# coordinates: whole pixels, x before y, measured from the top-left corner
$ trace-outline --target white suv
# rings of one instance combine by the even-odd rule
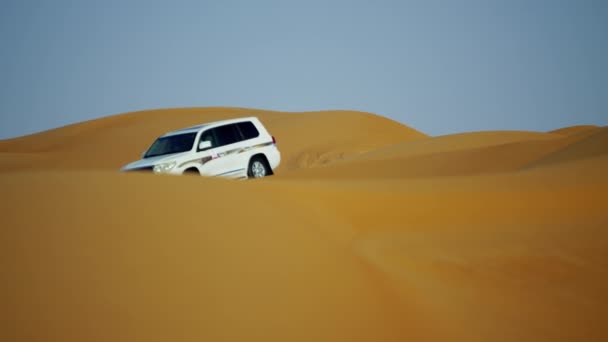
[[[123,167],[121,171],[151,171],[164,174],[196,174],[206,176],[218,176],[230,178],[258,178],[271,175],[280,163],[280,153],[277,148],[275,138],[269,134],[257,117],[249,117],[208,123],[167,133],[157,139],[143,155],[141,160],[133,162]]]

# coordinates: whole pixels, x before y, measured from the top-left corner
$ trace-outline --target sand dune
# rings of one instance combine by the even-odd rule
[[[576,126],[566,127],[551,131],[548,133],[552,133],[566,135],[574,134],[587,131],[593,131],[599,129],[600,127],[592,125],[578,125]]]
[[[436,137],[432,139],[420,139],[414,142],[408,142],[395,144],[375,149],[366,153],[357,156],[352,159],[365,160],[375,160],[401,158],[439,153],[462,151],[470,150],[513,143],[534,141],[555,140],[562,137],[558,135],[545,133],[522,131],[488,131],[484,132],[478,132],[454,134]]]
[[[593,133],[582,134],[578,133],[574,142],[565,146],[565,147],[550,154],[530,164],[530,166],[539,166],[545,164],[551,164],[600,156],[604,156],[608,154],[608,127],[604,127],[591,131]]]
[[[252,115],[258,116],[275,136],[279,143],[284,157],[281,168],[289,169],[327,163],[353,153],[401,142],[424,138],[426,135],[403,125],[369,113],[346,111],[337,111],[293,113],[287,118],[283,113],[235,108],[187,108],[136,112],[86,122],[32,135],[6,141],[0,141],[0,152],[27,153],[46,153],[53,160],[44,165],[44,169],[53,168],[115,169],[139,157],[144,150],[159,136],[168,131],[216,120]],[[368,139],[370,133],[375,139]]]
[[[322,177],[349,178],[387,177],[396,178],[478,175],[492,173],[512,172],[534,166],[602,155],[608,151],[608,146],[605,140],[605,128],[595,132],[587,131],[565,136],[548,135],[543,133],[517,132],[487,132],[430,138],[387,146],[374,151],[353,156],[346,162],[323,168],[303,168],[290,173],[289,176],[298,177]]]
[[[0,341],[164,341],[168,340],[271,341],[300,340],[399,341],[578,340],[605,341],[608,337],[606,322],[608,310],[608,151],[606,127],[577,127],[549,132],[480,132],[431,137],[395,122],[367,113],[341,111],[304,113],[286,113],[228,108],[194,108],[128,113],[0,142],[0,187],[3,191],[0,237],[2,258],[2,300]],[[137,157],[155,137],[168,130],[212,120],[253,114],[259,116],[277,138],[285,162],[274,176],[257,182],[119,173],[116,169]]]

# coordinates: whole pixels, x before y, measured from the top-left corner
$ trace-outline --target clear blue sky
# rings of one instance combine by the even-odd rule
[[[0,13],[0,138],[8,138],[107,115],[143,109],[200,106],[235,106],[294,111],[333,109],[353,109],[373,112],[396,120],[433,135],[489,129],[547,130],[575,124],[608,125],[608,0],[510,0],[416,1],[248,0],[188,1],[70,0],[3,0]]]

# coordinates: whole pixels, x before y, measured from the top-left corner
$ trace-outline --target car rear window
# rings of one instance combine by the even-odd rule
[[[255,126],[252,122],[247,121],[247,122],[238,123],[238,127],[241,132],[243,136],[244,140],[251,139],[255,138],[259,136],[259,132]]]

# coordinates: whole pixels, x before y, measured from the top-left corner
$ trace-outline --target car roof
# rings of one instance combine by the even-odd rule
[[[169,132],[165,133],[162,137],[176,135],[178,134],[195,133],[210,127],[214,127],[223,125],[228,124],[249,121],[258,121],[258,117],[242,117],[240,118],[230,119],[212,122],[202,124],[194,126],[184,128]]]

